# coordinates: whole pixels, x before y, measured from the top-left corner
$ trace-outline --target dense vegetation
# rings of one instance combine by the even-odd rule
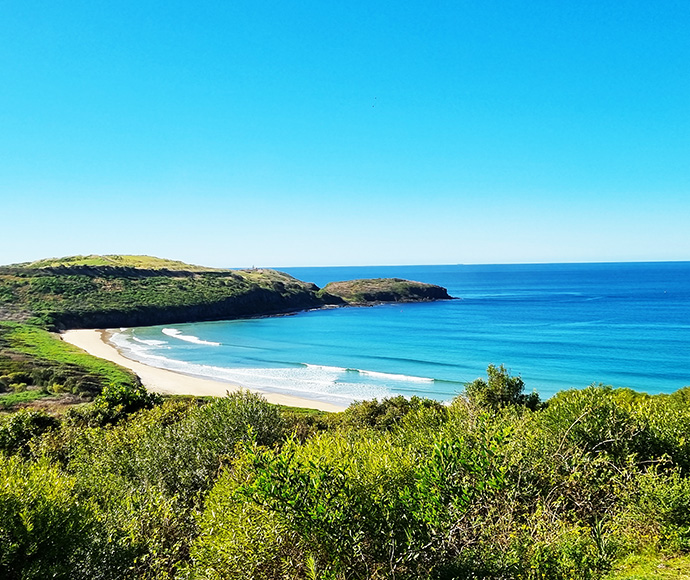
[[[223,319],[290,312],[329,305],[342,305],[351,300],[309,283],[304,283],[285,273],[262,269],[240,270],[217,270],[144,256],[76,256],[0,267],[0,319],[35,323],[48,328],[97,328],[148,325]],[[386,290],[370,297],[375,301],[428,300],[448,297],[444,289],[431,285],[399,280],[376,280],[376,286]]]
[[[547,403],[516,397],[514,381],[502,367],[490,367],[489,377],[446,406],[433,401],[401,398],[356,403],[339,415],[282,410],[247,392],[203,404],[190,399],[148,404],[101,427],[77,414],[57,419],[35,411],[16,412],[0,423],[0,574],[2,578],[357,579],[384,578],[551,578],[646,578],[624,570],[634,565],[669,572],[688,566],[683,554],[690,550],[690,414],[688,389],[655,397],[601,386],[563,392]]]
[[[273,271],[192,271],[80,265],[63,267],[29,268],[0,268],[0,317],[30,320],[49,327],[65,328],[126,326],[227,318],[285,312],[320,306],[323,302],[315,296],[316,289],[285,274]]]

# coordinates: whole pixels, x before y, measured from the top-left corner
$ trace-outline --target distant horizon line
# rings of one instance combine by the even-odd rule
[[[245,266],[239,267],[235,266],[227,267],[229,269],[239,269],[254,268],[258,269],[299,268],[374,268],[436,266],[451,266],[455,267],[474,266],[509,266],[532,265],[590,265],[599,264],[603,265],[610,264],[677,264],[690,263],[690,259],[686,260],[628,260],[616,261],[610,260],[594,261],[582,260],[584,261],[530,262],[476,262],[454,263],[418,263],[396,264],[332,265],[313,265],[291,266]]]
[[[666,260],[582,260],[560,261],[522,261],[500,262],[453,262],[425,263],[386,263],[372,264],[298,265],[268,266],[264,265],[224,266],[213,266],[204,264],[193,259],[188,265],[222,269],[246,269],[317,268],[382,268],[405,267],[444,266],[452,267],[485,266],[570,265],[621,264],[677,264],[690,263],[690,258],[686,259]],[[0,266],[15,266],[41,260],[57,260],[74,256],[58,257],[7,263]],[[158,257],[151,254],[128,254],[124,253],[116,254],[83,254],[83,256],[99,256],[126,255],[146,257]],[[187,261],[177,258],[160,258],[165,260],[176,261]]]

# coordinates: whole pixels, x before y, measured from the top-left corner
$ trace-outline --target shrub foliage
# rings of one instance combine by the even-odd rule
[[[191,399],[160,401],[136,390],[106,389],[87,411],[60,419],[27,410],[0,419],[0,578],[140,578],[296,580],[508,578],[535,579],[603,578],[619,562],[634,555],[681,556],[690,551],[690,488],[687,434],[690,428],[686,391],[654,397],[601,386],[563,392],[544,404],[533,405],[523,397],[521,381],[492,366],[481,390],[496,388],[499,398],[468,393],[445,406],[428,400],[398,398],[357,403],[342,413],[329,415],[280,410],[257,395],[242,391],[208,403]]]

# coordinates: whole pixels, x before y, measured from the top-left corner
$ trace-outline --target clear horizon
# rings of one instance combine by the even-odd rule
[[[687,218],[690,214],[690,78],[686,71],[690,56],[690,4],[671,2],[533,2],[511,6],[498,1],[377,6],[362,1],[333,6],[310,0],[295,6],[259,2],[79,3],[69,0],[58,5],[13,2],[0,7],[0,56],[2,63],[0,154],[0,265],[80,254],[146,254],[217,267],[230,263],[279,267],[306,267],[319,265],[568,263],[686,261],[690,258]]]
[[[199,262],[189,262],[191,266],[213,267],[224,269],[246,269],[250,268],[265,269],[277,269],[281,268],[290,269],[319,268],[390,268],[401,267],[405,268],[412,267],[453,266],[451,267],[470,266],[551,265],[571,265],[580,264],[584,265],[599,264],[661,264],[690,263],[690,260],[624,260],[620,261],[585,261],[551,262],[476,262],[454,263],[396,263],[374,264],[332,264],[296,265],[290,264],[278,265],[230,265],[212,266]],[[45,256],[36,260],[69,258],[74,256]],[[5,264],[0,264],[0,266],[7,266],[25,263],[30,263],[35,260],[26,260],[22,262],[16,262]],[[154,256],[165,259],[176,260],[176,257],[164,256]],[[111,255],[124,255],[120,253]]]

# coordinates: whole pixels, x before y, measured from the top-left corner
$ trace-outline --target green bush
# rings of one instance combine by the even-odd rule
[[[345,413],[330,415],[281,410],[254,393],[240,392],[213,401],[173,400],[148,408],[146,392],[112,386],[92,408],[121,409],[119,421],[109,424],[62,421],[32,410],[9,415],[0,421],[0,471],[16,490],[20,479],[39,496],[53,496],[37,484],[39,475],[71,502],[55,503],[56,520],[48,525],[46,534],[63,534],[54,541],[65,549],[64,570],[49,554],[37,565],[30,555],[9,573],[0,568],[0,577],[39,577],[43,574],[74,578],[200,579],[247,578],[270,580],[454,579],[600,579],[613,564],[631,554],[673,555],[690,551],[689,412],[685,394],[653,397],[599,386],[558,394],[544,409],[517,404],[485,406],[458,396],[449,406],[399,398],[357,404]],[[15,515],[45,504],[22,504],[13,491],[0,509],[0,551],[10,538],[21,537]],[[47,541],[36,529],[32,546]],[[19,454],[35,462],[20,462]]]
[[[12,383],[9,385],[11,390],[15,393],[19,393],[23,392],[27,390],[27,384],[25,383]]]
[[[278,513],[249,502],[238,490],[245,476],[251,476],[245,461],[237,460],[232,463],[232,470],[227,470],[219,479],[207,498],[203,514],[199,521],[200,534],[191,547],[190,557],[192,564],[190,571],[190,578],[204,578],[210,580],[223,580],[227,578],[251,578],[255,580],[284,580],[307,577],[304,556],[309,551],[297,532],[290,529]]]
[[[50,430],[59,428],[60,424],[59,420],[41,411],[29,410],[21,410],[10,415],[0,422],[0,452],[7,454],[14,454],[29,455],[31,444],[40,436]]]
[[[191,410],[188,415],[178,422],[171,425],[151,428],[142,439],[136,452],[141,471],[140,476],[173,494],[178,493],[185,497],[191,497],[210,488],[223,463],[234,455],[236,445],[241,442],[255,441],[259,445],[272,446],[282,438],[284,433],[284,424],[278,408],[270,404],[260,395],[244,391],[239,391]]]
[[[137,411],[144,409],[149,409],[162,402],[160,395],[148,392],[142,385],[136,384],[111,383],[104,388],[91,405],[70,409],[66,415],[68,421],[74,424],[93,426],[102,426],[119,422]],[[78,391],[78,387],[74,387],[74,381],[71,377],[65,382],[64,391]]]
[[[472,441],[438,433],[434,440],[413,447],[398,433],[387,431],[349,430],[315,435],[302,444],[294,440],[286,443],[279,451],[250,447],[239,463],[235,463],[212,491],[201,526],[201,536],[194,545],[195,571],[213,577],[276,578],[265,568],[268,561],[274,569],[289,561],[292,571],[285,578],[306,578],[310,569],[320,577],[367,578],[381,577],[412,578],[425,577],[440,565],[447,551],[454,549],[467,538],[456,538],[457,525],[472,508],[474,502],[481,503],[502,487],[502,477],[492,461],[501,443],[497,439],[477,437]],[[274,538],[272,546],[250,542],[253,537]],[[250,519],[251,537],[238,531],[247,524],[237,514]],[[244,560],[228,555],[246,552]],[[284,549],[288,537],[291,550]]]
[[[679,469],[668,471],[655,467],[639,475],[627,489],[626,510],[621,517],[621,531],[624,539],[629,545],[631,550],[644,552],[654,548],[669,553],[690,553],[690,479],[682,475]]]
[[[96,528],[96,521],[92,505],[75,494],[74,479],[63,474],[46,462],[25,463],[16,457],[5,458],[0,455],[0,577],[7,580],[21,580],[53,578],[62,579],[89,578],[82,573],[90,567],[86,563]]]
[[[421,398],[414,396],[408,399],[401,395],[395,397],[383,399],[380,403],[375,399],[367,401],[354,402],[342,413],[342,423],[347,426],[361,428],[371,427],[379,429],[390,429],[399,424],[408,413],[423,408],[432,409],[440,413],[444,410],[443,404],[434,400]]]
[[[508,372],[503,365],[497,367],[492,364],[487,367],[487,380],[479,378],[465,385],[465,394],[470,401],[483,408],[496,409],[510,405],[521,405],[533,410],[538,408],[541,404],[539,396],[536,392],[527,395],[523,393],[525,387],[524,382],[519,376],[509,376]]]
[[[112,559],[119,553],[127,556],[136,578],[162,578],[174,575],[175,566],[185,558],[197,530],[193,515],[202,507],[206,492],[213,484],[223,464],[231,463],[237,443],[255,441],[271,446],[282,437],[282,422],[278,408],[267,403],[261,396],[246,392],[239,392],[197,407],[193,401],[169,402],[152,409],[144,409],[107,428],[84,428],[74,424],[67,428],[63,440],[44,441],[41,451],[64,462],[84,494],[95,498],[99,506],[104,533],[111,537]]]

